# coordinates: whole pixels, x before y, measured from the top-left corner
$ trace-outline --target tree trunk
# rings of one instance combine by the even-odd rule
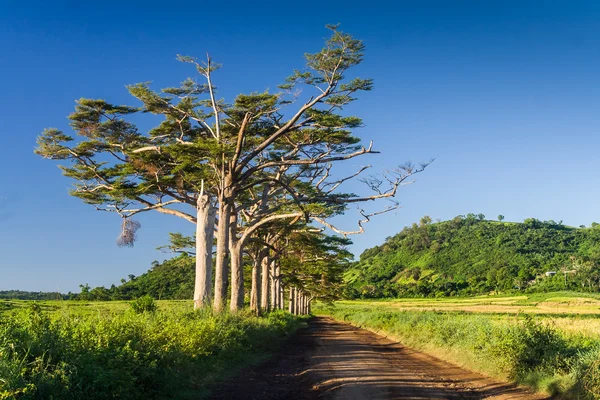
[[[279,263],[276,263],[275,268],[276,288],[276,309],[281,309],[282,307],[281,294],[281,269]]]
[[[294,295],[294,314],[297,315],[299,314],[299,304],[300,292],[298,288],[295,288]]]
[[[225,306],[227,296],[228,282],[228,273],[229,255],[228,251],[229,237],[229,229],[230,215],[229,208],[222,199],[219,205],[219,221],[217,234],[216,253],[215,278],[215,289],[213,307],[215,311],[222,311]]]
[[[281,278],[281,274],[280,277],[280,281],[279,300],[279,308],[280,310],[284,310],[284,303],[285,289],[282,283]]]
[[[215,214],[215,210],[211,203],[209,196],[205,194],[201,194],[197,201],[196,247],[196,269],[194,299],[194,308],[197,309],[209,304],[211,299],[212,277],[212,252],[214,232]]]
[[[259,305],[260,299],[260,290],[261,286],[260,275],[260,268],[261,270],[260,259],[261,257],[258,253],[253,261],[252,272],[251,292],[250,299],[250,307],[258,316],[260,313],[260,309]]]
[[[290,314],[293,314],[294,312],[294,287],[289,286],[289,299],[288,310]]]
[[[277,294],[276,287],[275,264],[276,260],[272,259],[269,266],[270,276],[270,307],[272,310],[276,309],[276,298]]]
[[[243,308],[244,300],[244,287],[242,249],[241,243],[235,241],[230,247],[231,278],[231,289],[230,310],[235,313]],[[234,237],[230,232],[230,238]]]
[[[268,256],[268,252],[265,253],[261,261],[261,269],[262,267],[261,276],[261,302],[260,306],[263,311],[269,311],[269,271],[270,259]]]

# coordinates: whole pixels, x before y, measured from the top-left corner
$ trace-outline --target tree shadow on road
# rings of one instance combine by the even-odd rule
[[[377,400],[400,399],[483,399],[492,397],[498,400],[508,400],[543,399],[539,396],[512,385],[498,382],[405,347],[365,330],[323,318],[314,318],[305,329],[300,330],[289,342],[276,357],[261,366],[246,370],[241,376],[217,388],[213,399],[303,399],[360,399]]]

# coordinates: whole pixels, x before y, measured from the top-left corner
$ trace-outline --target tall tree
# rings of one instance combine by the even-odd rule
[[[213,206],[210,192],[204,189],[204,182],[211,178],[204,163],[195,161],[205,159],[209,151],[204,144],[205,132],[199,129],[187,129],[180,132],[178,123],[172,114],[166,114],[165,120],[145,136],[131,123],[125,121],[124,117],[137,112],[136,107],[116,106],[101,100],[80,99],[77,103],[75,112],[69,116],[72,127],[78,136],[78,141],[56,129],[46,129],[39,138],[36,153],[46,158],[69,161],[70,165],[62,165],[63,174],[76,180],[74,187],[69,193],[100,210],[118,213],[123,219],[121,235],[118,240],[118,245],[131,246],[135,240],[135,232],[140,226],[129,218],[141,212],[154,211],[176,216],[198,224],[196,260],[198,280],[194,297],[195,306],[199,307],[210,298],[210,286],[204,283],[210,281],[214,225],[210,225],[214,217]],[[161,138],[161,149],[159,153],[144,151],[157,137]],[[180,143],[177,139],[195,143],[192,147]],[[138,86],[129,88],[133,94],[138,93]],[[192,206],[188,210],[182,209],[182,205]]]
[[[332,34],[320,51],[306,55],[306,70],[296,70],[276,92],[239,94],[231,104],[217,98],[212,76],[218,67],[209,57],[204,63],[188,56],[179,56],[179,60],[193,65],[206,82],[200,85],[193,79],[187,79],[178,87],[154,91],[145,83],[129,86],[130,93],[143,103],[141,108],[113,105],[101,100],[81,99],[70,117],[72,126],[78,136],[78,141],[56,129],[46,130],[38,140],[37,153],[48,158],[71,161],[70,166],[62,166],[64,174],[79,181],[70,193],[101,210],[118,212],[124,219],[121,245],[132,245],[138,225],[129,220],[133,215],[147,211],[155,211],[180,217],[196,224],[196,259],[197,271],[195,301],[196,308],[210,300],[211,267],[214,229],[216,224],[216,261],[214,306],[218,311],[224,307],[227,288],[227,265],[231,271],[231,310],[238,310],[244,303],[242,253],[249,239],[261,229],[278,221],[293,223],[300,220],[317,222],[341,234],[362,233],[364,224],[374,215],[394,209],[396,204],[371,213],[360,208],[361,218],[357,231],[342,231],[327,220],[345,211],[348,205],[395,196],[397,189],[408,177],[424,168],[404,167],[379,177],[363,180],[374,193],[364,196],[339,192],[340,185],[355,178],[369,167],[364,166],[351,175],[334,179],[333,165],[367,154],[376,153],[371,146],[361,146],[352,131],[362,126],[361,118],[343,115],[343,108],[355,100],[358,93],[372,89],[371,79],[347,78],[347,72],[362,61],[364,49],[363,43],[329,25]],[[148,112],[162,116],[163,121],[145,134],[125,119],[135,112]]]

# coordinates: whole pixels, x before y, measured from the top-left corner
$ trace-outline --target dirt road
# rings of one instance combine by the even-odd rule
[[[277,357],[260,366],[243,371],[239,377],[214,388],[214,399],[258,399],[262,400],[289,399],[361,399],[376,400],[399,399],[483,399],[506,400],[545,399],[541,396],[490,379],[452,365],[428,355],[414,351],[374,333],[337,322],[331,319],[318,317],[310,321],[309,326],[298,333]]]

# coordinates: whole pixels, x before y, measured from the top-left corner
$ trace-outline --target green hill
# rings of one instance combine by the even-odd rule
[[[123,279],[121,285],[108,288],[102,287],[97,287],[92,289],[87,285],[81,285],[81,293],[74,296],[78,299],[83,300],[125,300],[134,299],[145,295],[149,295],[157,299],[192,299],[194,286],[194,258],[184,254],[164,261],[162,263],[154,262],[150,270],[143,274],[137,277],[130,274],[128,280]]]
[[[468,214],[448,221],[433,223],[429,217],[423,217],[419,223],[405,228],[395,236],[387,238],[384,244],[364,251],[359,260],[345,275],[347,284],[346,295],[351,298],[361,297],[366,298],[412,296],[426,297],[480,294],[494,292],[521,291],[545,291],[569,289],[583,291],[599,291],[600,227],[596,222],[589,228],[578,228],[568,227],[553,221],[542,221],[530,218],[521,223],[489,221],[483,215]]]

